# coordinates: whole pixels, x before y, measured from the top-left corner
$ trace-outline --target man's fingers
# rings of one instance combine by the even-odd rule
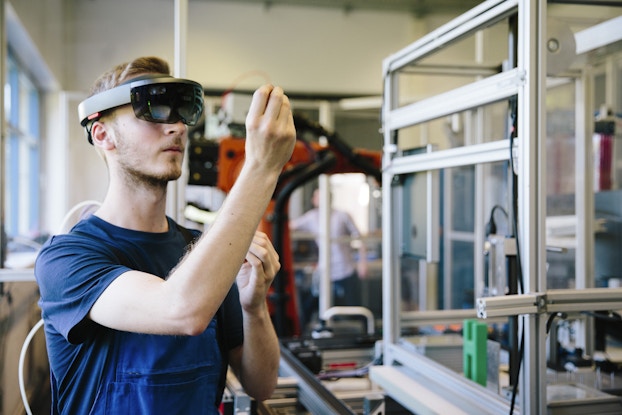
[[[247,121],[255,120],[261,117],[266,117],[270,119],[276,120],[291,116],[291,106],[288,98],[281,87],[275,87],[271,85],[264,85],[256,90],[253,96],[247,117]]]
[[[278,254],[274,248],[268,236],[264,232],[257,231],[254,236],[253,240],[249,249],[257,256],[262,259],[267,259],[268,255],[272,255],[278,261]]]
[[[291,105],[289,99],[286,95],[283,95],[282,103],[280,107],[280,111],[279,118],[287,117],[287,118],[291,119],[291,123],[293,124],[293,115],[291,111]]]
[[[267,103],[266,109],[264,115],[272,119],[277,120],[282,112],[285,97],[283,89],[280,87],[274,87],[269,96]],[[289,101],[286,102],[289,104]]]
[[[251,252],[247,252],[245,259],[251,266],[256,267],[261,265],[262,263],[261,259],[259,258]]]
[[[254,93],[249,109],[247,116],[247,120],[259,117],[263,115],[266,109],[267,104],[272,91],[274,88],[271,84],[266,84],[257,89]]]
[[[265,233],[257,231],[247,253],[246,258],[250,265],[254,267],[261,266],[265,272],[272,277],[280,268],[279,256],[267,235]]]

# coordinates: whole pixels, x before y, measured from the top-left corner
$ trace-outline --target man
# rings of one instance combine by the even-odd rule
[[[333,306],[352,306],[361,305],[361,296],[360,279],[367,277],[367,270],[366,251],[364,243],[360,244],[358,261],[355,260],[350,243],[352,238],[360,238],[360,232],[349,214],[344,211],[330,208],[330,227],[329,231],[331,240],[330,251],[330,277],[332,282]],[[297,218],[290,220],[290,230],[308,232],[318,237],[320,220],[319,213],[319,206],[320,196],[319,189],[315,188],[312,197],[313,208]],[[317,244],[322,243],[316,239]]]
[[[293,151],[295,132],[289,101],[280,88],[265,84],[254,93],[246,121],[245,163],[215,222],[203,236],[186,230],[165,215],[167,182],[180,178],[188,127],[197,123],[203,109],[203,93],[200,84],[170,77],[167,62],[149,56],[118,66],[95,81],[92,96],[79,105],[81,123],[87,128],[88,138],[107,163],[110,185],[100,208],[91,216],[77,224],[68,234],[55,236],[42,248],[34,270],[40,289],[52,384],[52,414],[216,414],[222,396],[223,374],[228,362],[248,394],[261,401],[273,393],[278,374],[279,346],[267,309],[266,293],[280,266],[276,252],[265,234],[256,231],[282,169]],[[188,249],[186,245],[190,238],[197,237]]]

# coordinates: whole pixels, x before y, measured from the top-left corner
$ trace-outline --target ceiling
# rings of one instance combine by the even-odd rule
[[[281,5],[315,7],[342,9],[346,12],[361,10],[369,10],[399,12],[407,12],[417,16],[422,16],[431,13],[441,13],[460,14],[483,2],[483,0],[202,0],[205,1],[222,1],[244,3],[262,4],[266,7],[271,7]]]

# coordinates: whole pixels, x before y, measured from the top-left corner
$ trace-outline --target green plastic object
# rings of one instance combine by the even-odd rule
[[[474,381],[483,386],[486,386],[487,374],[487,325],[474,319],[469,319],[464,321],[463,338],[463,368],[465,377]]]

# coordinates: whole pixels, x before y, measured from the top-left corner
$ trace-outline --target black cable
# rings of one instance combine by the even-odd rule
[[[519,351],[519,361],[516,377],[518,380],[520,372],[520,369],[522,365],[522,361],[524,350],[524,323],[521,330],[521,339]],[[515,382],[513,386],[512,395],[511,400],[510,415],[512,415],[514,411],[515,403],[518,390],[518,382]]]
[[[513,210],[512,218],[513,232],[516,242],[517,271],[518,281],[520,288],[520,293],[524,293],[524,288],[522,270],[522,264],[520,252],[520,240],[518,230],[518,221],[517,217],[518,205],[517,182],[517,176],[514,172],[513,150],[514,142],[514,133],[515,129],[514,128],[509,137],[510,146],[510,172],[512,179],[512,200]],[[515,377],[516,381],[513,386],[510,413],[512,415],[514,411],[515,402],[518,390],[518,381],[523,360],[524,348],[524,323],[521,329],[521,343],[519,348],[517,369]],[[515,107],[512,113],[514,113],[513,117],[515,120]]]
[[[559,317],[563,319],[567,319],[567,314],[562,312],[558,312],[556,313],[552,313],[547,320],[546,327],[546,334],[548,335],[552,326],[555,317]]]
[[[497,209],[501,210],[505,217],[508,222],[509,222],[509,217],[507,211],[500,205],[494,205],[491,211],[489,220],[486,226],[485,233],[486,238],[492,234],[496,234],[497,230],[496,223],[494,219],[494,214]]]
[[[520,293],[525,293],[524,289],[521,254],[520,247],[521,243],[518,230],[518,189],[518,176],[515,172],[514,157],[513,151],[514,147],[514,140],[517,135],[517,96],[512,96],[509,101],[509,125],[508,129],[510,173],[512,189],[511,193],[512,197],[512,233],[515,238],[516,244],[516,270],[520,289]],[[512,390],[510,415],[514,413],[515,402],[518,390],[518,386],[520,375],[520,370],[524,357],[524,323],[521,329],[521,339],[517,359],[515,379]]]
[[[514,156],[513,154],[514,140],[516,136],[517,104],[517,97],[512,97],[510,100],[510,114],[511,126],[509,134],[510,168],[510,172],[512,179],[512,227],[513,225],[512,233],[516,240],[517,259],[518,265],[517,269],[518,273],[518,279],[520,287],[520,292],[524,294],[524,287],[522,269],[522,265],[520,249],[520,240],[518,230],[518,201],[517,178],[517,174],[515,173]]]
[[[599,313],[590,311],[581,311],[581,314],[585,314],[585,315],[606,321],[611,322],[617,323],[622,322],[622,316],[618,313],[614,311],[610,310],[608,310],[606,315],[604,314]]]

